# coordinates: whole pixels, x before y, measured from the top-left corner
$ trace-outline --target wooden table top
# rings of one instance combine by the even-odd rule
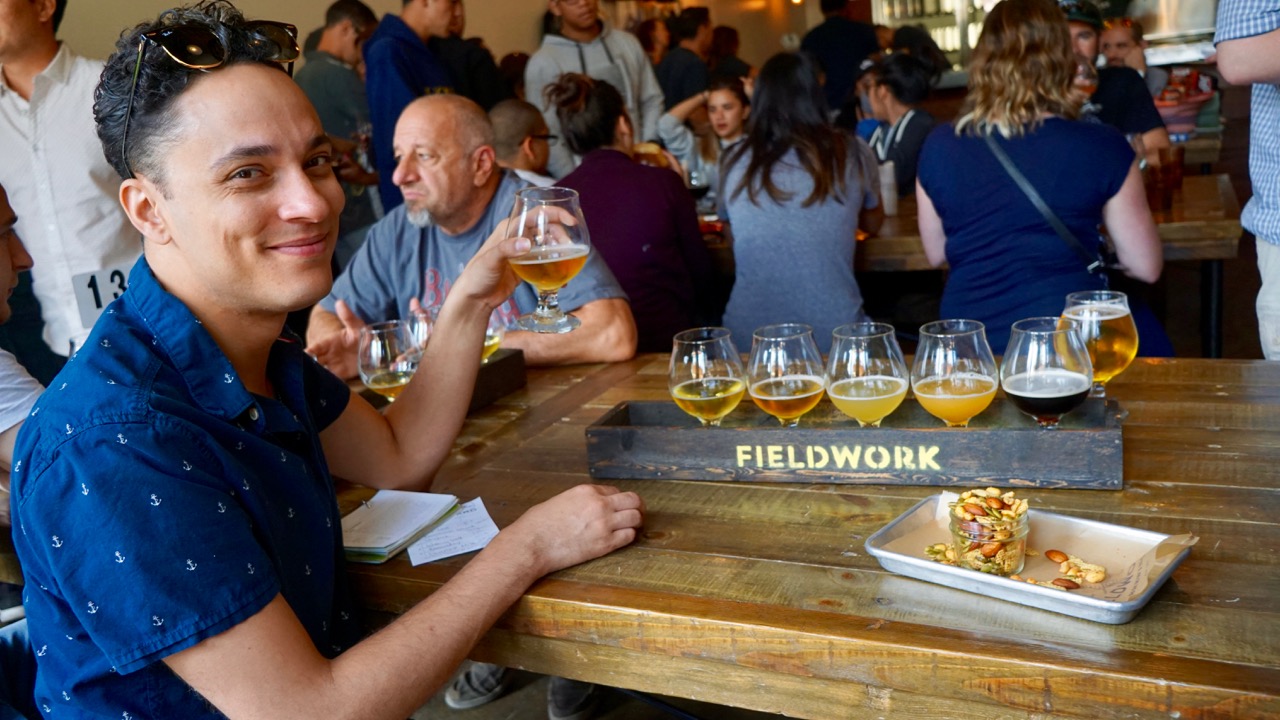
[[[635,544],[603,558],[554,574],[536,584],[482,641],[472,657],[539,672],[800,717],[1225,718],[1280,717],[1280,471],[1280,363],[1218,360],[1139,360],[1108,388],[1130,413],[1124,425],[1124,491],[1022,489],[1035,508],[1170,534],[1193,533],[1201,538],[1189,556],[1132,622],[1106,626],[886,573],[863,547],[867,537],[938,488],[898,486],[797,485],[679,481],[623,481],[612,483],[641,493],[648,505],[645,528]],[[529,385],[470,418],[434,489],[469,498],[480,495],[499,526],[507,525],[529,506],[588,479],[584,429],[619,401],[667,399],[666,355],[646,355],[624,363],[529,370]],[[457,572],[467,556],[413,568],[403,554],[382,566],[350,567],[359,603],[383,621],[406,610]],[[368,491],[348,488],[340,500],[348,510]]]
[[[1163,245],[1166,261],[1228,259],[1236,257],[1238,242],[1241,235],[1240,206],[1228,175],[1216,175],[1186,175],[1182,190],[1175,191],[1172,210],[1153,213]],[[900,199],[898,216],[886,217],[878,235],[860,242],[855,259],[858,270],[887,271],[933,270],[925,257],[919,234],[915,198]]]

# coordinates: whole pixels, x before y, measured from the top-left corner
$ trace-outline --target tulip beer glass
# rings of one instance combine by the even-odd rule
[[[531,187],[518,191],[507,230],[507,237],[525,237],[533,244],[529,252],[509,260],[514,272],[538,291],[538,305],[535,311],[518,319],[515,326],[521,329],[541,333],[566,333],[579,326],[581,321],[560,311],[557,292],[583,269],[590,251],[589,235],[581,210],[577,192],[566,188],[550,187]]]
[[[1136,327],[1128,305],[1127,296],[1121,292],[1102,290],[1071,293],[1067,296],[1062,318],[1077,321],[1079,332],[1091,357],[1093,385],[1091,396],[1105,397],[1105,384],[1126,369],[1136,357],[1139,341]]]
[[[393,402],[408,383],[416,371],[422,355],[422,349],[415,336],[413,323],[404,319],[369,324],[360,330],[358,352],[358,369],[364,385]]]
[[[878,427],[882,419],[892,413],[904,400],[909,383],[909,372],[891,325],[873,322],[863,322],[840,326],[833,331],[833,343],[828,362],[826,375],[828,396],[840,411],[857,420],[860,426]]]
[[[748,372],[749,392],[753,400],[762,410],[776,418],[784,427],[796,427],[800,417],[812,410],[821,400],[825,387],[824,370],[821,355],[814,340],[811,327],[804,324],[787,323],[760,327],[753,334],[753,343]]]
[[[1078,407],[1089,395],[1092,377],[1092,365],[1075,321],[1068,318],[1040,317],[1021,320],[1013,324],[1009,344],[1003,357],[1000,372],[1001,384],[1006,394],[1018,409],[1034,418],[1041,428],[1052,429],[1058,425],[1062,415]]]
[[[912,373],[913,388],[916,398],[924,409],[951,427],[966,427],[971,419],[985,410],[993,400],[997,384],[997,370],[995,361],[986,338],[984,325],[978,321],[960,319],[935,321],[922,326]]]
[[[740,354],[732,341],[730,331],[721,327],[704,327],[684,331],[675,335],[669,369],[669,388],[674,401],[685,412],[700,420],[704,426],[718,426],[721,420],[735,409],[745,395],[746,385]]]

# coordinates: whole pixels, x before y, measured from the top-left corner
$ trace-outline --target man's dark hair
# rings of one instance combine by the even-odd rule
[[[524,140],[539,131],[546,123],[537,107],[525,101],[512,98],[501,101],[488,111],[488,116],[494,132],[494,147],[497,158],[502,161],[509,161],[517,155]]]
[[[820,9],[823,14],[827,15],[844,11],[844,10],[848,4],[848,0],[820,0]]]
[[[55,35],[58,30],[67,6],[67,0],[57,0],[52,18],[52,24]]]
[[[337,0],[326,10],[325,21],[325,27],[331,27],[345,20],[350,20],[359,31],[376,26],[378,21],[375,12],[367,5],[359,0]]]
[[[163,49],[150,42],[143,43],[143,60],[138,64],[138,48],[144,33],[172,26],[197,25],[209,28],[221,39],[226,51],[225,67],[243,63],[258,63],[281,68],[271,60],[276,50],[243,29],[244,16],[226,0],[203,0],[194,5],[163,11],[155,21],[143,23],[121,34],[113,53],[107,60],[94,96],[94,115],[97,133],[107,160],[123,179],[141,173],[162,186],[161,159],[164,147],[176,140],[174,104],[194,78],[207,71],[187,68],[172,60]],[[128,147],[121,147],[135,69],[138,68],[128,135]]]
[[[673,43],[694,38],[697,34],[700,27],[704,25],[710,25],[711,21],[709,8],[704,7],[689,7],[684,9],[675,17],[669,21],[669,30],[672,36]]]
[[[876,74],[876,84],[888,87],[891,94],[899,101],[906,105],[913,106],[920,104],[928,97],[932,84],[932,68],[919,58],[905,53],[893,53],[873,65],[870,71]]]

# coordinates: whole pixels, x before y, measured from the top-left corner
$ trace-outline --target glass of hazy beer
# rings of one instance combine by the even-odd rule
[[[669,389],[676,404],[685,412],[700,420],[703,426],[719,426],[721,420],[735,409],[745,395],[746,383],[740,355],[732,340],[730,331],[722,327],[703,327],[680,332],[674,336],[669,369]]]
[[[526,237],[532,244],[531,251],[510,260],[514,272],[538,291],[538,307],[533,313],[520,317],[516,322],[517,328],[540,333],[566,333],[581,325],[579,320],[562,312],[559,306],[557,294],[584,266],[590,251],[589,235],[581,210],[577,191],[555,187],[531,187],[518,191],[507,230],[507,237]]]
[[[924,409],[951,427],[966,427],[971,419],[985,410],[993,400],[997,385],[997,367],[985,334],[985,327],[981,322],[966,319],[932,321],[922,326],[912,373],[913,392]]]
[[[422,348],[415,336],[414,322],[407,320],[392,320],[367,325],[360,330],[358,349],[358,370],[362,380],[367,387],[393,402],[412,378],[421,360]]]
[[[1078,332],[1078,323],[1068,318],[1038,317],[1018,321],[1012,325],[1009,343],[1002,360],[1000,371],[1001,384],[1006,394],[1017,408],[1035,419],[1041,428],[1052,429],[1057,426],[1062,416],[1082,404],[1089,395],[1093,372],[1088,353]]]
[[[1125,293],[1106,290],[1092,290],[1068,294],[1062,318],[1077,321],[1078,329],[1090,356],[1093,375],[1092,397],[1104,397],[1106,383],[1125,370],[1136,357],[1139,342],[1136,328]]]
[[[748,390],[754,402],[765,412],[774,417],[785,427],[796,427],[800,418],[814,408],[821,400],[825,389],[824,366],[810,326],[805,324],[786,323],[761,327],[754,332],[752,350],[748,370]]]
[[[840,411],[858,421],[860,426],[878,427],[882,419],[895,411],[905,397],[909,383],[909,371],[891,325],[874,322],[861,322],[838,327],[833,332],[833,342],[828,361],[826,378],[828,396]]]

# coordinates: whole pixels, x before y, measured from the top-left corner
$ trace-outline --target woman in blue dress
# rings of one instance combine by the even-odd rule
[[[1071,91],[1075,62],[1064,14],[1052,0],[1003,0],[988,14],[971,64],[968,96],[958,121],[936,127],[921,150],[917,187],[919,227],[927,257],[936,267],[946,263],[951,267],[941,303],[942,318],[973,318],[985,323],[991,346],[999,353],[1006,346],[1011,323],[1026,317],[1061,314],[1067,293],[1104,287],[1102,276],[1088,272],[1085,260],[1053,228],[1006,171],[987,143],[992,137],[1072,234],[1093,255],[1101,242],[1099,224],[1104,222],[1125,274],[1144,282],[1155,282],[1162,270],[1162,249],[1147,203],[1135,154],[1122,134],[1109,126],[1077,122],[1079,102]]]

